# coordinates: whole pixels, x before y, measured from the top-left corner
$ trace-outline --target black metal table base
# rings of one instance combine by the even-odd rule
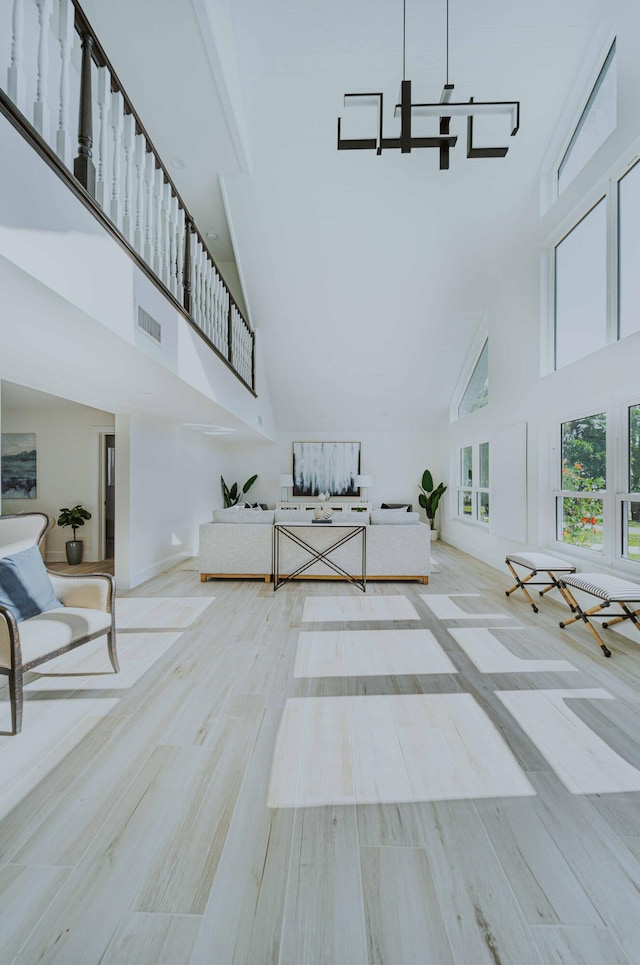
[[[318,530],[330,528],[335,529],[348,529],[349,531],[323,550],[313,546],[296,533],[291,524],[275,524],[273,530],[272,571],[274,592],[286,583],[293,581],[316,562],[323,562],[340,577],[366,592],[366,526],[355,524],[316,524]],[[332,559],[328,556],[359,534],[361,537],[362,555],[361,578],[351,575]],[[281,534],[309,554],[309,558],[292,572],[284,575],[280,574],[280,542]],[[295,523],[296,527],[310,524]]]

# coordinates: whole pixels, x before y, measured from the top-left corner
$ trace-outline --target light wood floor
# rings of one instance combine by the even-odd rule
[[[94,573],[101,573],[114,574],[114,560],[112,558],[96,562],[84,562],[79,564],[71,565],[64,562],[49,562],[46,564],[48,569],[65,574],[74,575],[82,575]]]
[[[439,570],[428,585],[371,583],[365,596],[347,584],[304,581],[278,590],[259,581],[201,582],[193,560],[124,596],[118,610],[121,674],[111,674],[101,640],[32,672],[26,690],[23,734],[0,737],[0,959],[1,963],[224,965],[405,965],[519,965],[640,963],[640,647],[611,632],[606,637],[614,656],[605,661],[582,626],[560,631],[561,607],[545,597],[537,617],[519,596],[504,597],[510,579],[438,543]],[[0,709],[9,721],[6,687]]]

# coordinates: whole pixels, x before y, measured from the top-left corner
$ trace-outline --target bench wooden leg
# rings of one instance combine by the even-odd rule
[[[580,620],[584,622],[602,650],[605,657],[611,657],[611,652],[600,636],[595,627],[591,622],[589,617],[598,613],[610,605],[608,602],[601,603],[585,611],[583,611],[568,587],[560,583],[559,588],[565,600],[573,613],[572,617],[559,623],[560,628],[564,628]]]
[[[522,580],[509,561],[505,561],[507,566],[513,575],[516,581],[515,585],[505,592],[507,597],[517,589],[520,588],[525,596],[526,600],[531,606],[534,612],[539,612],[527,589],[524,585],[536,575],[536,570],[532,571],[528,576],[523,579]]]

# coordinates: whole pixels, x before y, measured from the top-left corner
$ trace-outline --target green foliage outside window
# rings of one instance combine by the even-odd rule
[[[606,489],[606,413],[601,413],[562,424],[562,490],[584,493],[596,493]],[[603,502],[601,498],[565,497],[560,500],[561,513],[559,538],[566,543],[597,549],[602,546]]]

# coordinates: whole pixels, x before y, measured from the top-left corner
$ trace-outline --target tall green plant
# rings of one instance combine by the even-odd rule
[[[418,499],[420,506],[424,509],[431,528],[435,531],[435,515],[441,498],[447,488],[442,482],[435,488],[432,475],[429,470],[425,470],[422,477],[421,483],[418,487],[420,491]]]
[[[237,483],[233,483],[229,489],[221,475],[221,481],[223,496],[224,508],[229,508],[237,505],[241,497],[245,495],[258,478],[256,474],[249,478],[240,491]]]

